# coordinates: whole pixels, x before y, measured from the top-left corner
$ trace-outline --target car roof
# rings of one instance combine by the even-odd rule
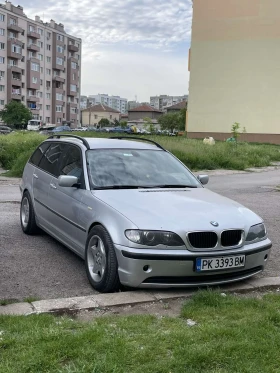
[[[112,149],[130,149],[163,150],[151,143],[143,141],[131,140],[128,137],[128,140],[124,139],[120,140],[116,139],[100,138],[90,138],[86,137],[84,138],[88,143],[91,149],[105,149],[103,148]],[[81,139],[76,138],[65,137],[61,138],[53,138],[45,140],[47,141],[54,141],[65,142],[75,144],[82,145]]]

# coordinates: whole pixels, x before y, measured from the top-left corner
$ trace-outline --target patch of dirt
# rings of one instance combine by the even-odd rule
[[[162,300],[155,302],[141,304],[113,307],[101,309],[97,309],[90,311],[83,311],[77,314],[76,314],[75,318],[80,321],[88,322],[98,317],[107,316],[115,316],[119,315],[122,316],[139,315],[146,314],[153,315],[157,317],[179,317],[183,305],[186,301],[186,299],[180,298],[181,299]]]

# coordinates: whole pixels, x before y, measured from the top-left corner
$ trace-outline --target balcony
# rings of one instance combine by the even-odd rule
[[[53,81],[55,81],[65,83],[65,79],[59,76],[55,75],[53,77]]]
[[[21,77],[16,76],[12,75],[11,78],[11,83],[13,86],[17,86],[20,87],[21,85]]]
[[[38,52],[40,51],[40,47],[35,44],[32,43],[28,45],[27,48],[29,50],[33,51]]]
[[[27,97],[27,101],[30,102],[39,102],[40,100],[40,98],[34,95],[35,96],[31,95],[28,95]]]
[[[22,97],[21,92],[12,91],[11,94],[11,99],[14,100],[19,100],[20,100],[20,102]]]
[[[36,39],[40,39],[40,34],[38,32],[34,31],[28,31],[27,33],[28,37]]]
[[[8,24],[7,27],[7,29],[14,32],[21,33],[23,32],[23,29],[16,24]]]
[[[68,46],[68,50],[71,52],[78,52],[79,51],[79,47],[73,44],[69,44]]]
[[[22,69],[20,68],[16,65],[8,65],[8,67],[12,72],[21,73],[22,73]]]

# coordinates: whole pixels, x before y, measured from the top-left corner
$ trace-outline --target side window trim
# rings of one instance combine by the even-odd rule
[[[63,157],[63,153],[65,152],[67,157],[67,155],[71,149],[71,147],[75,147],[79,151],[81,164],[82,170],[81,176],[82,180],[81,181],[81,185],[82,189],[86,189],[85,179],[84,170],[84,163],[82,150],[78,145],[74,144],[70,144],[68,143],[66,148],[64,152],[63,150],[62,157],[61,155],[59,165],[58,168],[60,173],[61,171],[61,169]]]
[[[32,164],[35,167],[39,168],[39,165],[43,156],[47,151],[49,148],[51,143],[45,142],[44,142],[40,144],[35,150],[30,157],[28,161],[28,163]],[[40,160],[39,160],[37,165],[31,161],[32,158],[36,152],[39,148],[39,147],[43,145],[43,144],[47,144],[48,145],[45,150],[41,153],[41,157]]]
[[[58,179],[58,176],[41,167],[41,163],[43,159],[43,157],[41,157],[39,164],[37,167],[46,173],[50,175],[54,178]],[[67,143],[54,141],[52,141],[51,140],[50,145],[47,149],[48,151],[52,145],[63,145],[67,147]],[[58,162],[58,166],[57,167],[59,171],[60,160],[61,162],[61,157],[63,153],[63,149],[60,155],[59,154]],[[47,151],[43,153],[45,154]]]

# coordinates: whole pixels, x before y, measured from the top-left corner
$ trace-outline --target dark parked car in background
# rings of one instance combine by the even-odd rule
[[[4,125],[0,125],[0,134],[8,134],[12,132],[12,129],[9,127]]]

